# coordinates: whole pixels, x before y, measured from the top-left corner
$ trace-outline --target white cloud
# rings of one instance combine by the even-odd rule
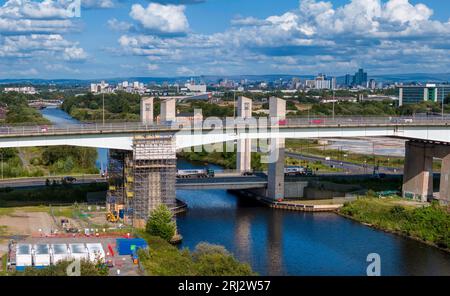
[[[159,66],[155,64],[149,64],[148,63],[147,68],[149,71],[154,71],[159,69]]]
[[[130,14],[131,18],[135,20],[145,29],[149,31],[156,32],[173,34],[174,33],[186,33],[189,27],[187,19],[184,13],[185,6],[181,5],[163,5],[155,3],[151,3],[145,8],[139,4],[132,5]]]
[[[189,68],[185,66],[182,66],[178,68],[176,72],[177,72],[178,75],[194,75],[194,71]]]
[[[109,28],[116,31],[128,31],[132,26],[130,23],[122,21],[120,21],[115,18],[108,20],[107,25],[108,23]]]
[[[87,57],[87,55],[83,48],[81,48],[73,46],[74,47],[66,48],[65,47],[63,58],[64,56],[64,60],[69,61],[82,61],[86,59]]]
[[[89,8],[111,8],[115,7],[115,2],[112,0],[81,0],[82,7]]]
[[[187,31],[188,26],[181,26],[186,34],[179,36],[166,36],[153,33],[162,26],[159,17],[150,17],[151,13],[141,7],[130,14],[143,28],[147,26],[148,32],[142,31],[138,33],[130,31],[118,39],[124,54],[129,54],[146,57],[148,61],[156,61],[162,70],[170,69],[179,75],[193,75],[193,73],[204,73],[212,69],[237,73],[248,73],[261,71],[267,71],[267,67],[280,71],[311,73],[322,71],[348,71],[359,66],[364,66],[390,72],[402,72],[414,65],[410,72],[424,67],[429,70],[435,58],[439,58],[443,65],[450,66],[450,22],[442,22],[432,19],[433,11],[424,4],[412,4],[407,0],[353,0],[342,6],[335,6],[329,1],[301,0],[297,8],[279,15],[273,15],[263,19],[252,17],[236,17],[231,21],[232,27],[224,32],[209,34],[196,34]]]

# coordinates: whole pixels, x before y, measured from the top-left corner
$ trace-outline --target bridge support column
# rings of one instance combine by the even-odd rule
[[[442,204],[449,205],[450,203],[450,154],[449,154],[442,158],[441,170],[440,185],[440,195],[439,193],[440,200]]]
[[[243,139],[237,141],[237,146],[236,167],[237,171],[242,172],[240,173],[252,171],[251,162],[251,139]],[[252,116],[252,100],[241,95],[238,99],[237,110],[237,117],[244,119],[251,118]]]
[[[169,99],[165,100],[161,100],[160,111],[160,122],[168,122],[175,121],[176,119],[176,99]]]
[[[140,108],[140,115],[141,123],[146,125],[148,124],[149,125],[153,124],[154,116],[153,117],[154,107],[154,98],[152,97],[144,97],[141,99]]]
[[[433,161],[433,154],[431,150],[433,148],[432,144],[409,141],[405,145],[405,161],[402,193],[403,197],[417,199],[426,202],[428,198],[433,198],[433,173],[432,169]]]
[[[271,140],[271,157],[269,157],[268,174],[268,184],[267,197],[274,200],[283,199],[284,197],[284,174],[285,152],[285,139],[275,138]],[[286,101],[272,96],[269,100],[270,118],[271,122],[274,126],[278,125],[279,121],[285,119],[286,111]]]
[[[125,197],[127,200],[126,204],[130,215],[132,226],[139,228],[144,228],[151,211],[160,205],[164,203],[167,207],[172,208],[176,206],[176,195],[175,191],[176,173],[176,153],[174,137],[171,135],[151,135],[147,136],[136,136],[133,140],[133,152],[132,159],[127,160],[125,166]]]

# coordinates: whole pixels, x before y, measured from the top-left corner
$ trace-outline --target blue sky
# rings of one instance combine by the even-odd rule
[[[450,72],[450,1],[432,0],[256,0],[107,0],[0,0],[0,78],[102,78],[132,76],[183,76],[251,74],[287,74],[304,75],[322,72],[332,75],[351,73],[363,67],[373,74]],[[80,18],[66,8],[75,1],[81,1]]]

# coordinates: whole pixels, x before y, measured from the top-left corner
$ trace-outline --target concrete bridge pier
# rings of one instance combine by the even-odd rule
[[[405,143],[405,159],[403,183],[402,193],[404,197],[419,200],[425,202],[433,198],[433,158],[438,158],[442,159],[440,185],[440,192],[439,196],[441,202],[446,203],[450,200],[450,145],[442,143],[437,143],[421,141],[415,141],[411,140]]]
[[[408,141],[405,145],[405,162],[404,166],[403,189],[402,187],[403,197],[408,198],[417,199],[426,202],[428,198],[433,198],[433,174],[432,167],[433,161],[432,146],[427,143]]]
[[[442,159],[441,169],[440,186],[440,195],[439,193],[441,203],[448,205],[450,204],[450,154],[449,154],[443,158]]]
[[[237,146],[236,167],[237,171],[242,172],[240,173],[248,172],[252,170],[251,163],[251,139],[243,139],[237,141]],[[243,119],[247,119],[252,117],[252,100],[245,97],[242,96],[238,97],[237,110],[237,117]]]
[[[269,199],[276,200],[284,198],[284,174],[285,152],[285,139],[281,138],[271,139],[271,156],[269,157],[268,174],[268,187],[267,194]],[[284,120],[286,115],[286,101],[272,96],[269,100],[269,115],[273,125],[276,126],[279,124],[280,120]]]
[[[176,152],[174,140],[174,136],[167,134],[151,134],[147,135],[138,135],[133,138],[133,150],[122,153],[124,156],[110,160],[115,167],[110,167],[110,185],[108,193],[109,210],[119,212],[122,208],[125,214],[124,219],[125,223],[137,228],[144,228],[151,211],[163,203],[170,208],[176,207],[176,194],[175,190],[176,174]]]

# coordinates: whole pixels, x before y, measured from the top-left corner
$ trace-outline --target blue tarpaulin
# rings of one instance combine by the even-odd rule
[[[125,238],[120,238],[116,240],[117,248],[119,255],[132,255],[133,251],[138,249],[141,248],[146,248],[148,247],[147,243],[144,239],[138,238],[129,238],[131,239]]]

